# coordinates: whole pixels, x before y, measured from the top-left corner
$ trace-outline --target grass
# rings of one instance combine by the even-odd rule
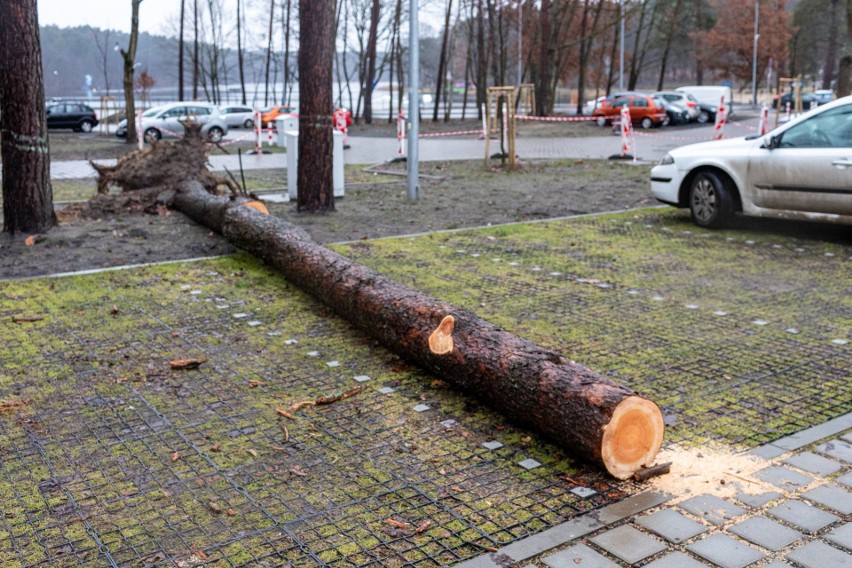
[[[192,564],[200,551],[211,564],[243,566],[309,563],[305,550],[332,566],[358,564],[441,566],[532,534],[642,489],[630,483],[616,483],[380,347],[259,262],[241,255],[214,260],[63,278],[0,283],[0,318],[43,316],[40,321],[0,326],[0,399],[27,401],[22,410],[0,414],[0,493],[6,514],[0,521],[0,559],[8,565],[105,566],[93,535],[97,535],[119,565]],[[666,443],[715,441],[746,449],[852,411],[847,340],[852,323],[849,246],[776,231],[702,232],[675,211],[640,210],[624,213],[338,245],[334,248],[400,281],[474,311],[494,323],[605,373],[659,403],[667,417]],[[369,376],[364,393],[326,407],[302,408],[289,420],[275,410],[354,386],[356,374]],[[167,361],[192,357],[208,359],[198,370],[172,371]],[[575,482],[598,492],[585,500],[570,492]],[[529,456],[545,465],[527,472],[516,464]],[[489,452],[482,442],[501,441],[504,447]],[[419,414],[411,408],[423,402],[431,409]]]

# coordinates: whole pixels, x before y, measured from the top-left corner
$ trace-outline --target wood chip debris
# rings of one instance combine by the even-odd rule
[[[202,364],[209,360],[205,358],[193,358],[191,359],[185,359],[173,360],[169,362],[171,369],[189,370],[198,368]]]
[[[17,324],[38,322],[44,320],[44,316],[26,316],[21,315],[21,316],[12,316],[12,322]]]
[[[12,411],[16,409],[23,408],[29,404],[29,400],[0,400],[0,414]]]

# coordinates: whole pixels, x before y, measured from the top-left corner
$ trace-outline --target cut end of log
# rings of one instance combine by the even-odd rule
[[[269,211],[266,205],[261,201],[253,200],[249,201],[239,204],[242,206],[248,207],[256,210],[263,214],[268,215]]]
[[[455,320],[453,316],[449,315],[442,320],[437,329],[435,329],[429,338],[429,346],[432,353],[440,355],[452,352],[454,347],[452,335]]]
[[[649,464],[653,463],[662,443],[664,426],[662,414],[656,404],[644,398],[633,396],[626,398],[617,405],[610,421],[604,429],[601,451],[603,461],[608,473],[619,479],[628,479],[637,471]]]

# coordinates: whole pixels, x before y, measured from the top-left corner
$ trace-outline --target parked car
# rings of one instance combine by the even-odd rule
[[[689,121],[693,121],[697,120],[700,113],[700,109],[697,99],[692,95],[688,93],[673,91],[658,91],[660,92],[653,93],[653,95],[661,98],[668,102],[683,108],[687,111]]]
[[[591,115],[596,118],[598,126],[604,126],[610,123],[619,116],[623,106],[628,106],[632,122],[640,125],[646,129],[663,124],[667,119],[667,114],[661,100],[645,95],[627,95],[612,100],[608,99]]]
[[[690,120],[689,114],[687,110],[679,105],[668,101],[664,98],[660,97],[655,97],[655,103],[664,108],[667,116],[663,124],[666,125],[680,125],[688,123]]]
[[[692,95],[698,103],[699,109],[699,114],[696,120],[702,124],[715,120],[717,111],[723,99],[727,107],[727,117],[734,115],[733,98],[731,88],[726,86],[712,86],[702,85],[700,86],[685,86],[676,88],[674,91]]]
[[[651,190],[657,200],[675,206],[690,209],[693,221],[702,227],[721,228],[727,225],[736,213],[753,216],[825,221],[852,224],[852,95],[804,113],[763,136],[756,135],[689,145],[670,151],[651,172]]]
[[[585,104],[585,109],[587,113],[591,113],[595,110],[602,105],[603,102],[607,97],[604,95],[588,101]]]
[[[791,110],[795,110],[795,100],[793,92],[788,91],[774,97],[772,103],[772,108],[775,109],[780,105],[781,111],[786,110],[788,103],[790,106]],[[813,93],[806,91],[801,91],[800,94],[802,110],[808,110],[821,104],[820,99]]]
[[[92,108],[84,104],[74,103],[55,103],[46,106],[47,127],[50,129],[71,129],[78,132],[91,132],[93,128],[97,126],[99,122],[95,112]]]
[[[832,90],[815,90],[814,94],[819,102],[819,104],[826,104],[834,99],[834,94]]]
[[[180,136],[184,131],[183,122],[191,120],[201,123],[201,132],[212,142],[219,142],[228,131],[228,127],[221,117],[218,107],[208,103],[194,102],[179,102],[153,107],[142,113],[141,118],[141,129],[146,140],[158,140],[164,137]],[[127,122],[125,118],[118,123],[116,133],[117,137],[127,137]]]
[[[220,113],[222,118],[229,128],[237,128],[244,127],[249,129],[254,127],[254,116],[255,112],[252,108],[244,106],[229,106],[220,108]]]
[[[294,107],[283,105],[277,105],[261,110],[261,123],[264,128],[271,122],[275,120],[275,118],[284,114],[294,114]]]

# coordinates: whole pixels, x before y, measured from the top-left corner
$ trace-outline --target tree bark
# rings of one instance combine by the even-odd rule
[[[300,104],[297,186],[297,210],[318,213],[334,210],[332,157],[333,121],[332,71],[334,59],[334,0],[300,0],[300,48],[299,52]]]
[[[0,3],[0,115],[0,154],[2,161],[3,230],[13,234],[45,232],[56,224],[50,179],[50,161],[44,104],[44,89],[42,60],[36,4],[36,0],[5,0]]]
[[[449,0],[448,3],[445,16],[445,23],[439,59],[438,74],[436,82],[435,97],[432,122],[437,122],[438,118],[444,78],[447,61],[447,57],[448,42],[450,30],[450,21],[452,5],[452,0]]]
[[[379,21],[381,16],[381,5],[380,0],[372,0],[369,32],[368,37],[366,60],[366,80],[364,86],[364,119],[366,124],[372,124],[372,96],[375,82],[378,32]]]
[[[264,101],[264,105],[269,105],[269,100],[270,67],[272,58],[273,34],[273,16],[275,8],[275,0],[271,0],[271,3],[269,11],[267,46],[265,62],[265,80]]]
[[[184,76],[184,61],[185,39],[184,29],[185,23],[185,4],[186,0],[181,0],[180,9],[179,42],[178,67],[178,101],[185,101]]]
[[[511,418],[545,435],[574,455],[603,466],[613,476],[625,480],[642,467],[651,465],[661,444],[663,432],[662,414],[654,403],[638,396],[635,392],[568,359],[503,330],[465,310],[410,289],[314,242],[304,231],[281,220],[241,206],[225,198],[214,197],[192,182],[183,184],[172,203],[175,208],[224,235],[230,241],[276,267],[289,280],[311,294],[385,346],[506,414]]]
[[[246,91],[244,65],[244,58],[242,42],[242,19],[241,0],[237,0],[237,38],[238,60],[238,68],[240,81],[241,95],[241,104],[246,105],[247,100]]]
[[[837,96],[842,97],[852,94],[852,0],[847,0],[846,5],[846,22],[847,28],[846,43],[842,53],[838,69],[837,88]]]

